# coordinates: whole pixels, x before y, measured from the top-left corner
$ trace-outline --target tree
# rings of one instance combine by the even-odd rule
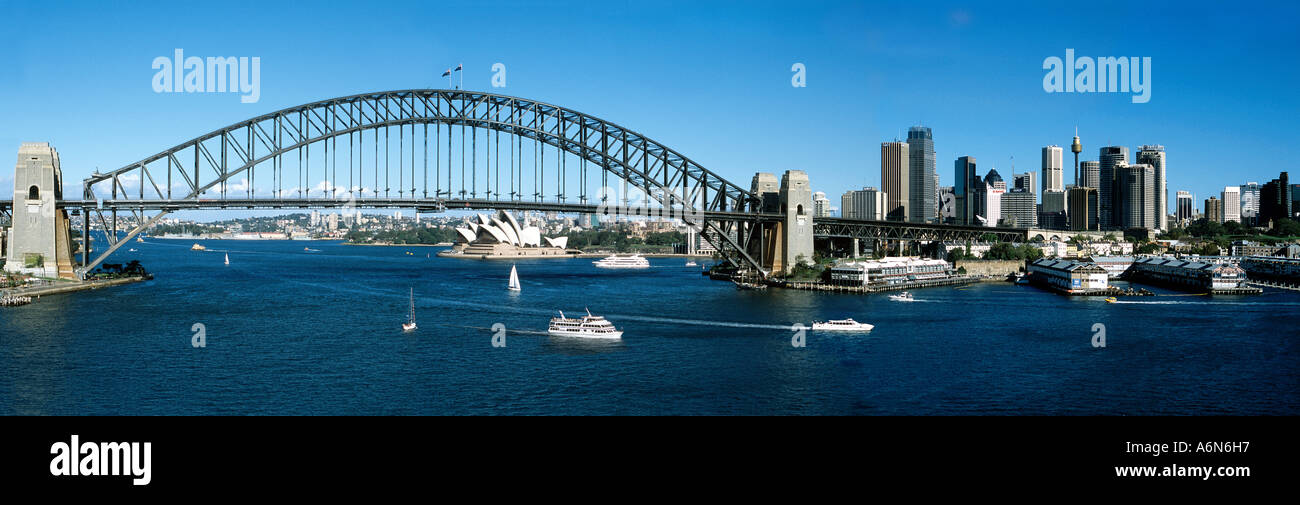
[[[1281,237],[1289,237],[1300,236],[1300,222],[1286,218],[1280,218],[1275,221],[1272,228],[1267,232],[1271,235]]]

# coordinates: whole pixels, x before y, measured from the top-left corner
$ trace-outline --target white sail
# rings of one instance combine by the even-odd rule
[[[508,289],[512,291],[521,291],[521,287],[516,268],[512,264],[512,269],[509,278]]]
[[[226,265],[229,265],[230,263],[228,255],[228,252],[225,256],[225,260],[224,261]]]

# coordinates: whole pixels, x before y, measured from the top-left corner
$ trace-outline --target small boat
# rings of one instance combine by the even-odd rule
[[[138,236],[136,240],[137,243],[144,243],[143,237],[142,236]]]
[[[732,280],[738,290],[765,290],[768,285],[756,282],[751,282],[740,280]]]
[[[414,316],[414,311],[413,288],[411,288],[410,295],[410,307],[409,311],[408,322],[402,324],[402,328],[404,332],[411,332],[418,328]]]
[[[875,326],[867,323],[860,323],[850,318],[842,320],[831,320],[824,322],[820,322],[814,321],[811,328],[816,331],[837,331],[860,332],[867,332],[873,329]]]
[[[131,248],[127,250],[129,251],[127,252],[137,252],[137,249],[133,248]]]
[[[519,279],[516,268],[513,264],[512,266],[508,283],[508,290],[516,292],[521,292],[521,287]]]
[[[685,263],[684,267],[691,267],[698,266],[696,262],[693,260],[689,260]]]
[[[1104,300],[1108,303],[1115,303],[1118,301],[1116,297],[1108,297]]]
[[[617,330],[612,323],[601,316],[594,316],[587,309],[587,315],[580,318],[566,318],[561,310],[558,318],[551,318],[547,333],[554,336],[608,339],[620,339],[624,331]]]
[[[304,252],[318,252],[321,250],[317,249],[313,249],[308,247],[304,247]]]
[[[910,302],[915,301],[913,295],[909,292],[904,291],[902,293],[894,295],[890,295],[889,298],[891,301]]]
[[[623,256],[613,255],[597,261],[591,262],[596,266],[601,268],[624,269],[637,269],[650,267],[648,260],[637,254],[633,254],[629,256]]]
[[[229,265],[230,263],[228,255],[228,253],[225,254],[224,263],[225,265]]]
[[[191,250],[194,251],[206,251],[206,247],[197,243],[196,243],[192,245]]]

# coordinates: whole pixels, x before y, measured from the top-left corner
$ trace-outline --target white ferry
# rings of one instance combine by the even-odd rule
[[[601,268],[613,268],[632,269],[649,268],[650,264],[648,260],[637,254],[627,256],[623,256],[613,255],[597,261],[593,261],[594,265]]]
[[[617,330],[611,323],[601,316],[593,316],[588,309],[587,314],[579,319],[565,317],[561,310],[559,318],[551,318],[547,333],[554,336],[611,339],[620,339],[623,333],[621,330]]]
[[[196,243],[192,245],[191,250],[196,251],[206,251],[206,247],[200,244]]]
[[[824,322],[813,322],[812,327],[813,331],[838,331],[861,332],[867,332],[872,330],[875,326],[870,324],[857,322],[850,318],[842,320],[831,320]]]
[[[908,302],[915,301],[913,295],[909,292],[904,291],[902,293],[894,295],[889,295],[889,299],[893,301]]]

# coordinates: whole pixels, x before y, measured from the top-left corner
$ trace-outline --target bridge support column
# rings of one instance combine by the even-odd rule
[[[797,170],[788,170],[783,174],[779,191],[782,214],[786,215],[778,230],[780,249],[779,258],[774,262],[772,272],[790,273],[801,260],[811,265],[814,261],[813,220],[812,216],[813,204],[809,178],[805,172]]]
[[[56,206],[62,198],[62,178],[58,152],[47,143],[24,143],[20,146],[15,170],[12,221],[5,271],[54,278],[75,279],[70,224],[66,211]]]

